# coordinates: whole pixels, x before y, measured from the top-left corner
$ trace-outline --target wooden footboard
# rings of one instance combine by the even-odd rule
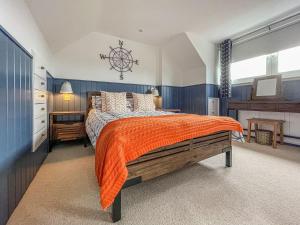
[[[137,177],[141,177],[142,181],[148,180],[159,176],[165,174],[169,173],[176,170],[208,158],[215,155],[222,153],[231,146],[231,142],[229,132],[224,132],[216,134],[198,138],[186,141],[173,145],[161,148],[153,151],[141,157],[136,160],[129,163],[127,167],[129,174],[128,179],[136,178]]]
[[[139,183],[174,171],[193,164],[208,158],[222,153],[226,153],[226,166],[231,168],[232,162],[231,133],[232,132],[227,131],[225,132],[221,132],[210,135],[192,139],[168,146],[163,147],[152,151],[127,164],[128,174],[127,182],[124,184],[123,189],[125,188]],[[121,218],[121,190],[112,206],[112,218],[113,222],[119,221]]]

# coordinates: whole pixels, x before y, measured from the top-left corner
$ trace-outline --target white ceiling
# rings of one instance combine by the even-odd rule
[[[263,23],[278,16],[300,7],[300,0],[26,0],[31,11],[50,46],[53,51],[58,51],[69,43],[82,37],[91,32],[96,31],[121,37],[153,45],[159,45],[164,43],[177,34],[184,32],[194,32],[213,42],[217,42],[240,32]],[[137,29],[143,29],[142,33]]]

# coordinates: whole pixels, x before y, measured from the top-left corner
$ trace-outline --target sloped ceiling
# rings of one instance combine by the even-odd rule
[[[185,33],[176,36],[169,41],[162,49],[162,53],[166,55],[175,65],[183,70],[195,69],[196,68],[200,67],[204,67],[205,65],[203,61],[197,52],[189,39]]]
[[[86,35],[91,32],[98,32],[105,33],[136,41],[153,45],[160,45],[164,43],[174,36],[183,32],[192,32],[198,34],[212,42],[216,42],[237,33],[262,23],[281,14],[283,14],[300,6],[300,0],[208,0],[122,0],[26,0],[28,5],[40,28],[54,53],[59,50],[69,43]],[[140,28],[144,32],[138,32]]]
[[[162,60],[162,84],[167,85],[173,85],[180,86],[204,83],[206,82],[206,66],[202,59],[191,42],[187,34],[183,33],[179,35],[177,35],[161,48]]]

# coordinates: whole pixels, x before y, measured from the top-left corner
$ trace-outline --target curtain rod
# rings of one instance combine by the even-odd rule
[[[240,44],[244,42],[248,41],[278,30],[285,28],[300,22],[300,12],[297,12],[297,13],[290,15],[280,19],[274,21],[268,24],[251,31],[239,36],[232,39],[233,44]]]

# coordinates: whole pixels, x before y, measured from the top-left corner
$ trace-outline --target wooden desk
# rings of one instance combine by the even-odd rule
[[[257,111],[278,112],[283,112],[300,113],[300,101],[253,101],[255,100],[249,101],[243,101],[229,100],[228,104],[227,113],[228,115],[230,110],[234,110],[236,113],[236,119],[238,119],[238,110],[253,111]]]
[[[283,129],[283,123],[286,121],[280,120],[267,119],[257,118],[250,118],[252,119],[247,119],[248,121],[248,127],[247,142],[250,142],[251,136],[251,128],[253,123],[255,125],[255,129],[257,129],[259,125],[269,125],[273,126],[273,148],[277,148],[277,134],[279,129],[280,137],[280,143],[283,144],[283,134],[284,136]]]

